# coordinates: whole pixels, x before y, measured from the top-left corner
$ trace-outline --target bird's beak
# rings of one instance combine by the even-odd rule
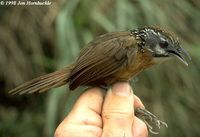
[[[190,61],[191,59],[191,58],[188,52],[181,47],[179,45],[178,48],[174,48],[174,49],[167,50],[169,54],[169,56],[174,56],[178,58],[181,62],[187,66],[188,66],[188,63],[186,59],[184,58],[187,57]]]

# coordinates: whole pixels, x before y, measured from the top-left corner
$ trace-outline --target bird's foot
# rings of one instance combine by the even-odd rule
[[[159,130],[161,127],[162,126],[168,127],[168,125],[164,122],[158,119],[158,117],[157,117],[153,114],[147,110],[143,108],[136,108],[135,113],[135,115],[139,118],[147,125],[149,132],[151,132],[153,134],[159,134]]]

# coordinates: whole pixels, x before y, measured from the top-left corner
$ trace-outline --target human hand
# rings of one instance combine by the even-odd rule
[[[93,88],[89,89],[82,94],[75,104],[71,111],[68,115],[61,123],[57,128],[55,132],[55,137],[148,137],[148,131],[146,126],[144,122],[143,122],[134,115],[134,108],[140,107],[144,107],[142,103],[138,97],[134,95],[132,90],[128,83],[122,82],[121,83],[117,83],[112,86],[107,92],[105,98],[104,97],[102,92],[100,88]]]

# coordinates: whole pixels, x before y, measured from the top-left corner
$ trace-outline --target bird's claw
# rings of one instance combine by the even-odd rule
[[[149,132],[151,132],[153,134],[159,134],[159,131],[156,131],[155,128],[160,129],[162,125],[163,126],[168,127],[168,125],[164,122],[160,120],[153,114],[147,110],[143,108],[137,108],[135,111],[136,116],[142,120],[147,125]]]

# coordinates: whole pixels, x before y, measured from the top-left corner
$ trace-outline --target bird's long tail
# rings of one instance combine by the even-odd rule
[[[44,92],[50,89],[57,87],[59,87],[69,82],[69,76],[71,69],[70,67],[67,67],[61,70],[56,71],[52,73],[41,76],[37,78],[31,80],[15,88],[8,92],[11,94],[28,94],[36,92],[40,92],[38,93]]]

